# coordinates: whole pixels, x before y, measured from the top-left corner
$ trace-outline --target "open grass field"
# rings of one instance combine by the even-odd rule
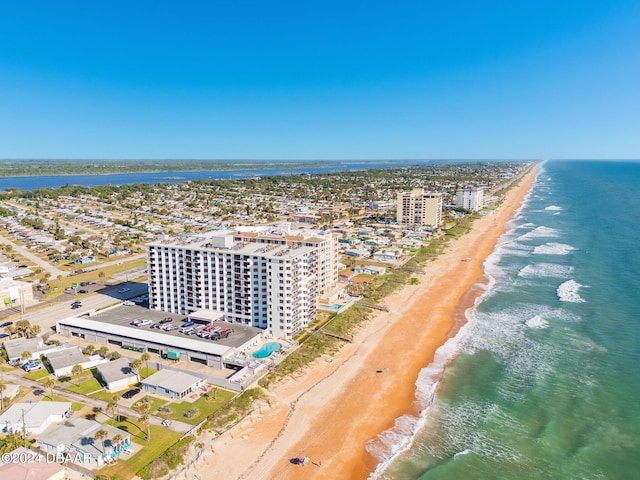
[[[69,384],[66,388],[70,391],[81,394],[86,395],[103,389],[103,387],[97,379],[93,377],[78,383]]]
[[[230,400],[238,394],[226,390],[218,389],[215,400],[211,397],[202,396],[193,402],[187,401],[176,403],[171,403],[167,405],[172,410],[171,413],[156,412],[164,418],[176,420],[195,425],[199,423],[212,413],[230,401]],[[184,416],[188,411],[193,409],[198,409],[198,414],[188,417]]]
[[[25,374],[24,377],[25,378],[38,381],[41,381],[49,376],[49,372],[45,369],[44,368],[42,369],[33,371]]]
[[[122,480],[133,478],[138,471],[164,452],[180,438],[180,434],[169,429],[158,426],[151,426],[151,442],[146,442],[144,433],[142,439],[132,434],[132,440],[135,444],[132,448],[136,452],[132,455],[121,454],[117,464],[116,465],[104,467],[98,470],[98,474],[107,476],[107,478],[115,478]],[[122,428],[117,424],[118,428]]]

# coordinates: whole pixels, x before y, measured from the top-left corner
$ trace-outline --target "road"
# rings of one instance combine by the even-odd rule
[[[56,278],[60,276],[64,277],[68,276],[68,272],[61,270],[29,251],[29,249],[15,243],[0,234],[0,242],[12,246],[14,252],[35,263],[37,266],[50,273],[52,278]]]
[[[148,288],[146,283],[134,283],[130,282],[125,284],[120,284],[113,286],[97,286],[99,290],[85,294],[68,294],[64,295],[69,299],[61,302],[49,303],[45,306],[32,311],[28,311],[22,316],[33,324],[40,325],[43,333],[50,329],[55,327],[56,321],[71,316],[76,316],[87,313],[92,310],[110,306],[131,298],[148,293]],[[83,307],[76,309],[71,309],[71,304],[75,301],[81,301]],[[85,287],[78,287],[78,289],[87,289],[96,288],[96,286],[89,286]],[[130,289],[127,292],[119,293],[121,290],[126,288]]]

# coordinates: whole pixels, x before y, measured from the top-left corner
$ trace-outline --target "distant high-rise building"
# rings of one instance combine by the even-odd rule
[[[330,232],[316,232],[294,235],[289,226],[279,229],[258,227],[237,231],[224,231],[154,242],[147,245],[149,272],[149,304],[151,309],[186,314],[205,309],[223,313],[226,321],[246,324],[265,329],[275,337],[290,337],[316,319],[316,307],[319,284],[328,291],[337,281],[337,237]]]
[[[461,207],[476,212],[483,208],[484,195],[484,191],[482,188],[474,186],[469,186],[458,190],[456,196],[456,206]]]
[[[443,197],[441,193],[431,192],[425,192],[424,189],[413,189],[412,191],[398,193],[397,202],[397,222],[401,224],[412,225],[438,226],[442,220],[442,211]]]

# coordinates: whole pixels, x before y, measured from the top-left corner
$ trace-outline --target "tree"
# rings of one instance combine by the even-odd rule
[[[139,421],[143,428],[146,429],[147,434],[147,438],[146,439],[148,443],[151,439],[150,432],[150,418],[148,414],[144,414],[139,417]]]
[[[142,362],[140,359],[136,359],[131,362],[131,366],[132,370],[136,373],[138,382],[140,382],[140,368],[142,364]]]
[[[145,375],[148,376],[148,362],[150,359],[151,358],[149,353],[148,352],[144,352],[141,356],[140,359],[145,365]]]
[[[31,325],[30,330],[30,334],[34,336],[38,336],[41,332],[41,326],[36,324],[37,325]]]
[[[84,352],[85,354],[91,356],[94,352],[96,347],[90,344],[86,348],[85,346]]]
[[[31,357],[32,356],[32,352],[28,350],[24,350],[21,355],[21,359],[24,361],[28,361]]]
[[[53,401],[53,387],[55,383],[51,378],[47,378],[43,383],[45,387],[49,388],[50,397]]]
[[[118,405],[117,401],[112,398],[107,404],[106,408],[108,413],[109,411],[113,419],[114,417],[115,419],[115,413],[117,409],[117,405]]]
[[[108,347],[103,345],[98,349],[98,353],[101,357],[106,358],[108,354]]]
[[[79,376],[83,371],[83,369],[81,365],[77,364],[73,366],[71,372],[72,376],[75,377]]]
[[[31,327],[30,322],[27,320],[19,320],[15,322],[15,329],[18,334],[22,337],[27,336],[27,332],[29,332]]]
[[[108,432],[104,429],[101,429],[96,432],[94,436],[94,440],[97,440],[101,441],[102,445],[102,452],[105,463],[107,458],[105,448],[105,440],[108,436]]]
[[[121,450],[122,445],[121,444],[123,439],[122,435],[118,434],[116,434],[112,439],[112,446],[113,444],[115,449],[116,447],[117,454],[116,461],[118,461],[120,456]]]
[[[0,382],[0,410],[3,410],[4,408],[4,392],[6,388],[6,384],[4,382]]]

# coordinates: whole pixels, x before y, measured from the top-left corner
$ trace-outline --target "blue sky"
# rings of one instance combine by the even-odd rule
[[[213,1],[203,2],[123,1],[61,1],[0,2],[0,158],[378,159],[640,158],[640,2],[619,0],[451,1]]]

